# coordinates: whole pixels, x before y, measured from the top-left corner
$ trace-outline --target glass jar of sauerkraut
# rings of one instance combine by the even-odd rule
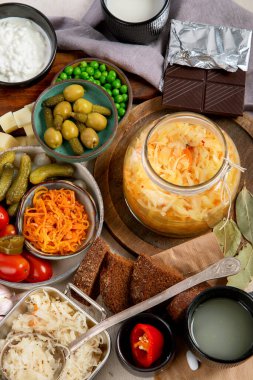
[[[129,208],[135,217],[148,228],[163,235],[182,237],[198,235],[212,227],[227,215],[229,206],[235,197],[240,181],[240,172],[235,166],[240,164],[239,154],[231,138],[214,123],[204,116],[192,113],[174,113],[163,117],[145,126],[136,133],[129,145],[124,159],[123,178],[124,195]]]

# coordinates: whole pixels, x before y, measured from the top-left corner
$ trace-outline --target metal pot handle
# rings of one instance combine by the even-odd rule
[[[100,315],[100,319],[98,322],[104,321],[103,320],[107,317],[105,309],[101,306],[95,301],[90,297],[73,284],[72,283],[68,283],[64,291],[64,294],[71,298],[71,291],[75,292],[77,294],[87,302],[98,311]]]

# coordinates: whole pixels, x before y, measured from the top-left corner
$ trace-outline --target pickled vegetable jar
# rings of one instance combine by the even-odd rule
[[[227,214],[229,206],[235,197],[240,182],[240,171],[233,166],[240,164],[239,154],[231,138],[214,123],[202,115],[191,113],[175,113],[163,117],[145,126],[134,136],[127,149],[124,161],[123,176],[124,195],[129,208],[135,217],[147,227],[161,234],[182,237],[197,235],[206,231],[217,223]]]

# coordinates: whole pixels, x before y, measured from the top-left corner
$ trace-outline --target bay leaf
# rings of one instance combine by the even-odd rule
[[[248,243],[241,249],[236,257],[240,262],[241,264],[241,269],[243,269],[247,268],[251,261],[251,258],[253,258],[253,248],[251,244],[249,243]]]
[[[238,274],[231,276],[228,277],[227,285],[229,286],[233,286],[240,289],[244,290],[247,287],[251,280],[249,273],[244,270],[243,270],[238,273]]]
[[[241,232],[246,239],[253,244],[253,198],[252,194],[246,189],[245,185],[239,194],[236,201],[236,218],[238,226]]]
[[[231,218],[222,229],[221,227],[224,225],[224,221],[222,221],[215,226],[213,230],[214,233],[218,241],[220,247],[222,251],[225,256],[235,256],[241,242],[241,237],[242,239],[241,233],[236,224]]]

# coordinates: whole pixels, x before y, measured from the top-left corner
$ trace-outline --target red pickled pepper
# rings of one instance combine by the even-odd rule
[[[131,348],[133,357],[136,363],[140,366],[146,368],[150,367],[155,361],[159,359],[162,354],[164,343],[164,338],[161,332],[155,327],[151,325],[147,324],[137,324],[131,332],[130,337]]]

